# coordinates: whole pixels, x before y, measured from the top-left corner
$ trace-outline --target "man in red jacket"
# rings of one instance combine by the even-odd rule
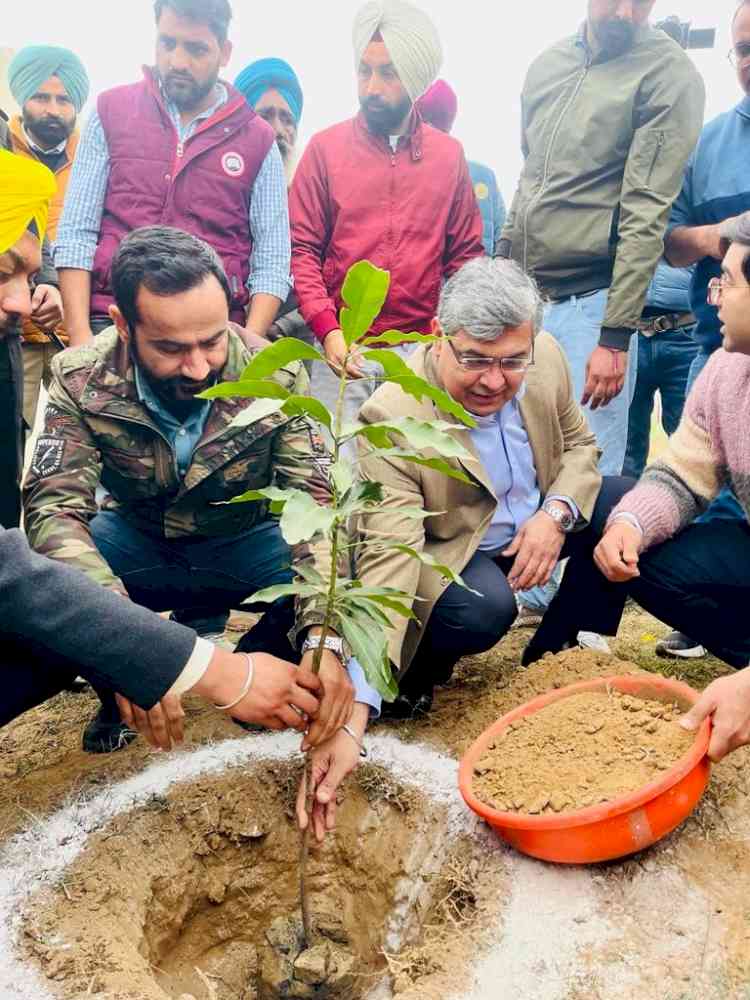
[[[413,104],[436,78],[442,59],[440,40],[429,16],[406,0],[376,0],[361,7],[354,24],[354,40],[361,113],[314,136],[300,162],[290,194],[290,217],[292,236],[292,272],[303,318],[323,345],[330,367],[340,370],[346,349],[337,318],[346,271],[358,260],[367,259],[391,273],[390,293],[372,331],[429,332],[442,283],[469,260],[483,254],[482,226],[462,146],[455,139],[423,123]],[[380,365],[357,358],[349,362],[348,375],[355,381],[347,393],[345,417],[352,418],[375,388]],[[313,394],[333,409],[337,392],[337,377],[323,365],[315,365],[312,377]],[[413,345],[405,344],[400,349],[405,355]]]

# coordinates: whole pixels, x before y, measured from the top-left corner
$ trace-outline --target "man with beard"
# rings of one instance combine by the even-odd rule
[[[10,122],[12,150],[19,155],[38,160],[51,170],[57,180],[57,189],[51,203],[47,232],[54,243],[79,139],[77,117],[86,102],[89,92],[89,80],[85,69],[79,58],[70,50],[49,46],[37,45],[25,48],[16,55],[9,66],[8,79],[10,90],[22,112]],[[53,356],[68,340],[61,325],[49,337],[43,311],[35,309],[23,325],[24,400],[23,411],[27,428],[32,428],[36,414],[41,384],[48,386],[51,374],[50,363]]]
[[[676,42],[647,23],[655,0],[588,0],[588,18],[577,33],[551,47],[530,66],[522,94],[522,145],[525,163],[499,248],[533,274],[551,300],[544,326],[561,344],[569,360],[576,390],[602,453],[601,470],[605,475],[620,475],[626,450],[629,406],[634,384],[636,351],[629,352],[630,338],[639,327],[647,290],[663,250],[663,238],[671,205],[679,190],[684,165],[698,138],[703,117],[704,87],[697,70]]]
[[[313,394],[333,409],[338,391],[338,375],[347,349],[337,319],[343,283],[350,265],[364,258],[391,272],[390,292],[371,333],[388,330],[429,333],[442,282],[470,259],[483,254],[481,220],[462,147],[455,139],[423,123],[413,105],[436,78],[443,56],[434,24],[423,11],[405,0],[375,0],[361,7],[354,24],[355,62],[361,111],[357,116],[313,136],[300,162],[291,190],[292,270],[302,315],[322,344],[333,372],[317,364],[312,375]],[[382,371],[380,364],[354,358],[346,371],[355,382],[346,396],[345,414],[350,420],[372,392]],[[407,355],[413,345],[404,344],[398,350]]]
[[[298,77],[292,67],[284,60],[277,58],[264,58],[250,64],[240,72],[234,82],[234,86],[244,95],[251,108],[273,128],[289,183],[293,174],[297,139],[304,103],[304,97]]]
[[[155,611],[184,608],[183,623],[240,604],[260,588],[290,582],[293,566],[311,565],[329,574],[329,548],[321,542],[290,551],[264,503],[228,504],[239,493],[276,484],[328,496],[327,451],[307,418],[264,417],[237,422],[253,399],[197,399],[197,394],[217,381],[238,381],[251,356],[229,317],[232,293],[217,254],[204,242],[169,227],[146,227],[127,236],[112,260],[112,283],[115,300],[110,312],[114,327],[80,348],[55,357],[48,406],[25,486],[25,515],[30,544],[40,553],[80,569],[94,581]],[[261,650],[291,661],[296,655],[286,635],[292,625],[296,633],[320,622],[317,609],[301,604],[296,622],[286,606],[273,606],[243,642],[243,651]],[[353,689],[346,670],[334,653],[325,652],[322,678],[326,693],[311,743],[325,741],[350,720]],[[97,688],[103,706],[84,731],[84,750],[109,753],[133,737],[121,726],[113,693]],[[293,365],[277,376],[289,388],[306,377]],[[96,494],[100,485],[107,494],[100,508]]]
[[[218,77],[233,50],[227,36],[232,11],[227,0],[156,0],[157,43],[155,68],[145,68],[143,82],[103,92],[83,136],[67,196],[55,250],[72,346],[83,343],[109,325],[108,310],[112,303],[111,262],[120,240],[130,231],[144,225],[173,225],[204,239],[220,254],[232,294],[231,319],[252,334],[264,336],[290,289],[288,211],[283,165],[272,131],[248,106],[242,95]]]

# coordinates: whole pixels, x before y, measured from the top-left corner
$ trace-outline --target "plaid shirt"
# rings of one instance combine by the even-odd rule
[[[56,268],[70,268],[91,271],[97,247],[110,170],[110,157],[105,133],[98,115],[95,111],[90,117],[79,146],[58,230],[55,251]],[[254,184],[249,214],[249,223],[253,244],[248,283],[249,294],[266,293],[285,301],[292,286],[290,275],[290,243],[287,190],[283,165],[278,148],[274,142],[263,163]],[[202,122],[211,118],[228,99],[227,89],[220,83],[216,85],[219,97],[213,106],[183,126],[178,108],[165,97],[166,106],[180,141],[184,143],[191,137]]]

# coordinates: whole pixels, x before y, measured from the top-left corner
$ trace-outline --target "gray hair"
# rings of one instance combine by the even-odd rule
[[[544,304],[536,283],[513,260],[479,257],[467,263],[447,281],[440,296],[437,317],[444,334],[451,337],[461,330],[480,341],[495,341],[509,328],[517,327],[527,322],[531,322],[534,336],[541,330]]]

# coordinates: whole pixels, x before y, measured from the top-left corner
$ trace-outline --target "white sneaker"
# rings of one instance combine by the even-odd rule
[[[577,644],[582,649],[588,649],[611,655],[612,651],[608,643],[604,637],[597,633],[586,631],[580,631],[577,635]]]

